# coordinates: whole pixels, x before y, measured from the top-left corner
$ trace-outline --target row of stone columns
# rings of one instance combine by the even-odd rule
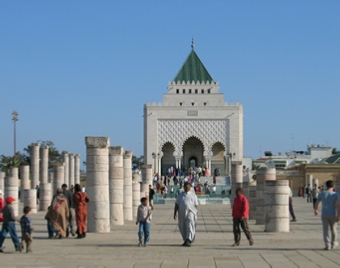
[[[289,232],[289,196],[290,192],[288,180],[276,180],[276,168],[261,168],[257,170],[256,182],[256,186],[248,186],[248,182],[243,183],[242,172],[242,165],[238,162],[232,162],[231,183],[231,188],[232,190],[231,203],[235,197],[235,192],[237,188],[243,188],[244,195],[248,198],[249,204],[249,219],[255,219],[257,224],[264,225],[266,232]]]
[[[81,183],[80,182],[80,155],[67,152],[68,151],[62,151],[64,166],[64,183],[68,185],[70,187],[73,185]]]
[[[110,232],[111,227],[118,225],[123,225],[125,220],[131,221],[137,212],[137,208],[140,203],[139,199],[140,195],[139,177],[134,176],[134,181],[132,174],[132,151],[124,151],[124,148],[120,146],[110,146],[110,142],[108,137],[85,137],[86,151],[87,175],[86,177],[87,193],[91,201],[88,206],[88,231],[101,233]],[[152,168],[150,175],[152,181]]]

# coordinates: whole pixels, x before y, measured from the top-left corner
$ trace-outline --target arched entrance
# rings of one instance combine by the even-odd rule
[[[213,157],[212,155],[211,162],[211,170],[212,174],[215,169],[218,168],[220,172],[220,175],[226,175],[226,162],[224,154],[225,153],[225,149],[222,143],[218,142],[212,146]]]
[[[166,175],[168,168],[172,167],[176,167],[176,163],[174,155],[175,148],[173,144],[169,142],[168,142],[164,144],[162,148],[163,156],[161,160],[161,170],[162,174],[160,175]]]
[[[183,151],[182,164],[181,162],[182,169],[186,170],[194,165],[197,167],[199,166],[203,166],[204,162],[203,151],[204,153],[204,148],[203,144],[198,138],[194,137],[191,137],[187,139],[183,145]]]
[[[197,167],[198,166],[197,163],[197,158],[193,156],[193,157],[190,158],[189,163],[189,167]]]

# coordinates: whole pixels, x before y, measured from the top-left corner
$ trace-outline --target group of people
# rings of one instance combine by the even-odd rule
[[[174,220],[178,221],[178,227],[184,242],[181,246],[190,247],[195,239],[197,219],[198,215],[198,199],[190,181],[186,181],[184,184],[184,188],[179,192],[175,202],[174,213]],[[234,200],[232,213],[233,219],[233,229],[235,242],[232,246],[239,246],[241,239],[241,227],[245,233],[250,245],[254,244],[251,234],[248,227],[247,220],[249,216],[249,206],[248,201],[243,194],[242,189],[240,188],[236,190],[236,196]],[[144,246],[147,246],[150,239],[150,226],[152,218],[153,200],[154,191],[151,185],[149,185],[149,200],[144,197],[141,200],[141,204],[138,209],[136,224],[139,224],[138,236],[139,240],[138,247],[142,246],[144,241]],[[150,203],[150,207],[148,206],[148,202]]]
[[[47,226],[49,238],[60,238],[68,237],[70,233],[74,237],[77,233],[77,238],[82,238],[86,237],[87,204],[90,201],[86,193],[82,191],[82,187],[78,184],[75,185],[73,189],[68,190],[67,185],[63,183],[62,188],[58,188],[52,200],[45,217],[47,221]],[[25,206],[23,210],[24,214],[19,220],[14,213],[14,210],[12,204],[15,200],[13,197],[9,196],[5,199],[7,205],[3,205],[2,192],[0,189],[0,213],[2,213],[2,217],[0,219],[3,223],[0,235],[0,252],[3,252],[4,247],[3,242],[9,232],[16,250],[21,252],[24,248],[24,244],[26,244],[26,252],[28,253],[32,252],[32,233],[34,229],[30,218],[31,210],[30,206]],[[19,241],[15,225],[16,220],[20,222],[21,230],[21,244]]]

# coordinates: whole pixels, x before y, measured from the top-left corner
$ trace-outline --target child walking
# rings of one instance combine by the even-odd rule
[[[21,230],[22,235],[21,238],[21,249],[24,249],[24,245],[26,242],[26,253],[30,253],[32,252],[31,248],[32,242],[32,232],[34,229],[33,227],[32,229],[31,219],[29,216],[31,213],[31,209],[29,206],[25,206],[23,210],[24,214],[21,218],[20,220]]]
[[[10,235],[14,244],[16,251],[17,251],[21,252],[21,248],[19,240],[17,234],[15,224],[16,219],[12,205],[12,204],[15,200],[13,197],[9,196],[5,199],[6,204],[3,210],[3,222],[2,229],[0,235],[0,245],[3,245],[3,243],[8,233],[10,233]],[[2,253],[4,247],[0,248],[0,253]]]
[[[152,219],[152,214],[151,209],[148,205],[148,200],[146,197],[142,197],[144,198],[141,198],[141,204],[138,208],[137,212],[136,225],[139,223],[139,230],[138,234],[139,238],[139,242],[138,246],[140,247],[142,246],[143,236],[144,233],[144,247],[146,247],[147,246],[150,239],[150,223]]]

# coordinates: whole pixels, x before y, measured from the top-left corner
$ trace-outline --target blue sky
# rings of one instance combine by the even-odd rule
[[[195,38],[195,50],[214,80],[220,83],[220,92],[225,93],[225,100],[243,103],[244,112],[244,156],[260,157],[260,151],[270,150],[276,153],[288,150],[305,150],[307,143],[322,144],[340,148],[338,114],[340,79],[340,1],[114,1],[4,1],[0,0],[0,88],[1,94],[0,117],[1,134],[0,154],[11,155],[13,151],[13,124],[11,120],[11,111],[16,110],[20,113],[17,125],[17,148],[21,151],[29,144],[38,140],[52,140],[58,149],[78,153],[85,160],[85,136],[110,136],[111,145],[119,145],[139,156],[143,154],[143,104],[149,101],[162,101],[162,96],[167,90],[167,83],[173,79],[190,51],[191,37]]]

